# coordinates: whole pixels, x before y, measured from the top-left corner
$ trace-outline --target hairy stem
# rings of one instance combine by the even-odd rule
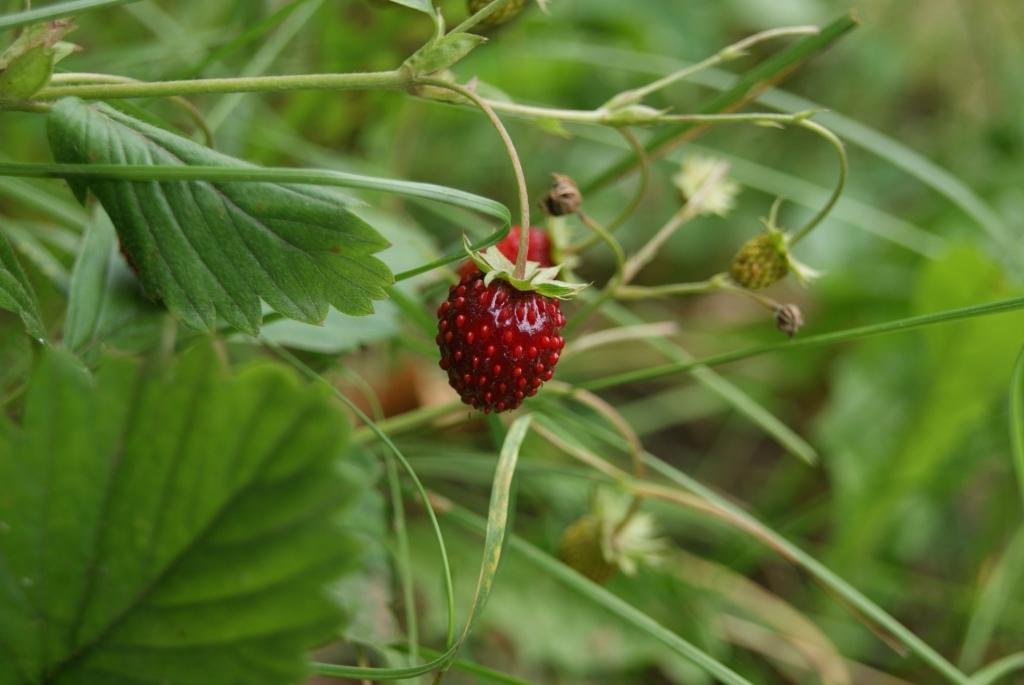
[[[486,114],[503,140],[508,156],[512,164],[517,186],[520,209],[520,239],[515,264],[515,278],[524,279],[527,258],[530,220],[528,190],[522,164],[514,144],[507,130],[489,102],[485,100],[468,88],[441,79],[419,78],[416,83],[448,89],[470,100]]]
[[[604,107],[613,108],[639,102],[650,94],[691,76],[703,70],[743,56],[748,49],[761,42],[780,37],[817,34],[821,32],[817,26],[806,25],[771,29],[754,34],[724,48],[710,57],[658,79],[642,87],[623,92],[610,100]]]
[[[413,75],[406,70],[397,69],[388,71],[357,73],[311,74],[284,75],[164,81],[52,86],[45,88],[33,97],[38,101],[52,100],[72,96],[87,99],[106,99],[160,97],[255,92],[279,92],[299,90],[401,89],[413,84]]]

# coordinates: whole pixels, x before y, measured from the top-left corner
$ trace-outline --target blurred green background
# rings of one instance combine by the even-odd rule
[[[1024,263],[1024,6],[1017,0],[835,1],[821,0],[552,0],[549,16],[532,7],[454,69],[463,82],[474,76],[521,102],[585,109],[757,31],[787,24],[824,24],[855,7],[862,24],[749,111],[790,105],[789,93],[830,111],[820,119],[848,143],[851,180],[836,212],[796,252],[825,275],[806,289],[789,280],[771,293],[803,307],[809,334],[1020,295]],[[736,500],[851,582],[968,672],[1024,647],[1024,528],[1010,449],[1007,399],[1014,360],[1024,342],[1024,314],[1007,314],[847,344],[761,357],[724,368],[722,374],[804,436],[821,454],[816,468],[800,463],[713,392],[684,376],[603,393],[636,428],[647,449]],[[61,69],[119,74],[147,80],[244,74],[391,69],[430,35],[430,22],[416,12],[362,0],[310,1],[251,43],[232,42],[285,3],[258,0],[166,0],[87,15],[69,38],[83,46]],[[901,656],[831,596],[770,551],[717,523],[655,507],[663,533],[692,556],[688,563],[612,580],[610,588],[758,683],[822,682],[810,658],[765,629],[749,579],[816,623],[848,661],[852,683],[939,682],[917,659]],[[499,139],[480,113],[391,93],[315,93],[194,99],[213,124],[219,149],[257,163],[356,170],[462,188],[515,206],[514,184]],[[756,232],[775,195],[787,196],[782,222],[795,226],[826,199],[835,173],[834,152],[806,131],[721,125],[657,163],[644,205],[619,232],[626,250],[640,247],[680,206],[671,177],[687,154],[712,154],[728,161],[741,190],[734,213],[690,222],[668,242],[637,282],[650,285],[704,278],[726,268],[737,247]],[[472,658],[541,683],[703,683],[708,679],[644,637],[511,556],[499,574],[496,594],[468,653]],[[342,320],[318,347],[305,327],[273,327],[269,335],[361,370],[395,411],[444,395],[426,337],[385,304],[369,326]],[[0,180],[0,221],[23,257],[50,317],[57,319],[82,220],[68,193],[55,183]],[[710,354],[779,338],[762,309],[745,300],[717,295],[629,305],[644,320],[677,322],[675,340],[695,354]],[[564,137],[529,122],[506,118],[535,195],[545,190],[551,171],[589,179],[622,154],[622,139],[607,130],[572,126]],[[542,469],[563,460],[539,440],[532,442],[519,492],[517,531],[552,551],[562,528],[586,509],[588,481]],[[479,429],[418,436],[401,441],[431,486],[482,510],[493,450],[485,425]],[[369,213],[396,245],[384,258],[400,268],[485,227],[466,215],[369,195]],[[427,645],[439,643],[443,628],[436,559],[418,509],[412,509],[414,559]],[[564,358],[558,377],[576,381],[665,361],[657,352],[632,344]],[[22,161],[48,161],[44,122],[36,115],[5,113],[0,121],[0,157]],[[0,312],[0,384],[8,385],[31,358],[14,316]],[[726,76],[714,71],[652,97],[649,104],[692,112]],[[454,529],[449,534],[460,588],[470,591],[481,542]],[[384,604],[361,608],[353,633],[391,640],[399,621]],[[586,199],[587,212],[606,222],[632,197],[633,178]],[[587,252],[577,271],[600,284],[611,274],[611,255],[599,245]],[[739,72],[781,48],[775,41],[727,67]],[[461,1],[439,2],[451,24],[466,16]],[[411,374],[419,391],[415,399],[394,390]],[[176,110],[153,102],[154,110],[188,128]],[[383,505],[367,514],[383,526]],[[554,416],[569,410],[551,401]]]

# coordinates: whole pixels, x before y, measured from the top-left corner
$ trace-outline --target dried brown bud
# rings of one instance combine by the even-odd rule
[[[797,305],[793,304],[786,304],[782,305],[777,305],[774,310],[774,318],[777,328],[784,333],[791,337],[804,325],[804,321],[801,311]]]
[[[568,176],[557,174],[552,174],[553,181],[551,189],[541,202],[542,208],[552,216],[562,216],[576,213],[582,205],[582,196],[575,182]]]

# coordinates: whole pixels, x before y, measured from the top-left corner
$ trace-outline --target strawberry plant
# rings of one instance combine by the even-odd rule
[[[1024,480],[1024,361],[1012,365],[1021,344],[1020,242],[981,197],[907,146],[777,88],[798,72],[813,85],[844,66],[823,56],[859,25],[852,13],[818,25],[759,28],[691,63],[585,42],[587,31],[658,36],[671,17],[697,17],[699,8],[645,0],[634,3],[507,0],[294,0],[274,3],[69,0],[0,9],[0,311],[0,684],[374,682],[906,682],[993,683],[1021,672],[1019,578],[1024,578],[1024,530],[1017,524]],[[995,250],[949,247],[929,231],[847,195],[850,142],[910,172],[981,227]],[[965,619],[963,636],[934,627],[919,605],[939,562],[982,578],[972,597],[950,600],[950,621]],[[914,280],[884,271],[885,261],[839,230],[843,221],[927,261]],[[950,505],[949,468],[986,480],[999,505]],[[945,524],[985,547],[958,555],[943,549]],[[812,181],[788,171],[789,148],[799,149]],[[751,160],[787,140],[774,169]],[[1011,459],[955,459],[961,445]],[[679,95],[694,81],[715,90],[701,99]],[[846,272],[855,289],[847,302],[834,293]],[[1009,410],[990,410],[1010,384]]]

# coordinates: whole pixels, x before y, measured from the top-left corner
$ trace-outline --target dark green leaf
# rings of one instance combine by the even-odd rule
[[[158,369],[126,359],[107,359],[94,380],[69,353],[56,347],[46,352],[33,378],[20,427],[0,419],[0,651],[0,684],[161,683],[167,685],[238,683],[275,685],[300,681],[305,670],[304,650],[336,634],[341,614],[326,592],[329,583],[352,564],[354,545],[336,524],[336,511],[352,492],[335,459],[347,441],[347,422],[319,387],[301,386],[281,368],[264,363],[230,377],[209,345],[189,351],[172,368]]]
[[[1,232],[0,234],[0,308],[17,313],[21,318],[29,334],[39,339],[45,338],[45,331],[40,316],[35,294],[10,244]]]
[[[138,266],[143,287],[192,327],[213,329],[219,319],[240,330],[256,334],[261,321],[260,299],[287,317],[311,323],[323,322],[330,304],[345,314],[365,315],[373,312],[372,300],[386,297],[385,287],[393,281],[390,270],[372,255],[389,244],[374,229],[346,209],[344,196],[320,188],[259,182],[134,182],[97,179],[72,183],[80,198],[87,188],[97,195],[113,221],[121,241]],[[241,162],[142,122],[101,103],[87,104],[75,98],[58,101],[49,117],[51,145],[58,161],[86,163],[247,167]]]

